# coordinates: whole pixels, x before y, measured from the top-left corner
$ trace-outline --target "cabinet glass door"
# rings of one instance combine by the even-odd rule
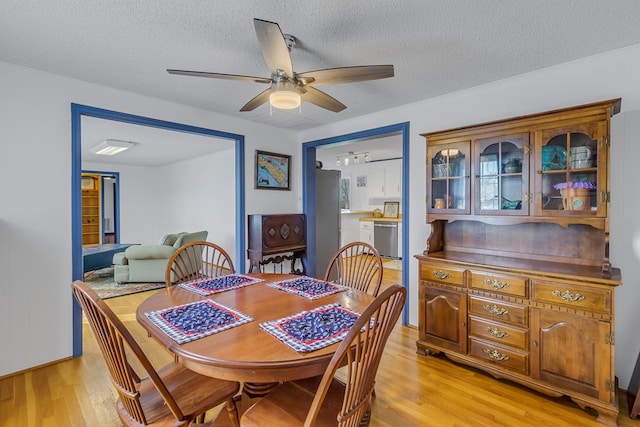
[[[477,184],[475,191],[475,213],[490,215],[494,214],[505,215],[529,215],[528,178],[528,165],[529,141],[528,134],[524,134],[510,135],[476,140],[475,145],[478,155],[475,165],[475,176]]]
[[[468,183],[469,177],[470,153],[470,142],[463,142],[429,147],[428,154],[429,167],[427,181],[431,185],[428,200],[428,211],[435,213],[451,213],[466,214],[470,213],[469,200],[469,187]]]
[[[541,132],[539,165],[538,170],[540,191],[536,191],[536,212],[541,215],[606,216],[606,196],[598,197],[601,193],[599,189],[606,189],[606,177],[601,175],[600,171],[605,169],[598,167],[599,163],[606,160],[606,152],[599,153],[598,146],[598,141],[602,136],[603,130],[599,123],[589,123],[562,129],[545,130]]]

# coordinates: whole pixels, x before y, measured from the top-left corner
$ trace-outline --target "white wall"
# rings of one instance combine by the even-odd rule
[[[72,351],[72,297],[69,289],[72,276],[71,245],[71,141],[70,104],[76,103],[185,124],[245,135],[246,213],[301,212],[301,171],[295,133],[156,99],[0,62],[0,118],[0,143],[2,147],[0,158],[0,198],[0,342],[6,343],[0,353],[0,376],[68,357]],[[292,191],[253,190],[253,165],[255,148],[292,155]],[[157,231],[162,224],[158,223],[147,229],[139,224],[123,227],[123,235],[139,240],[157,239]],[[127,180],[135,175],[141,180],[146,180],[141,171],[123,171],[122,178]],[[140,197],[140,191],[124,195],[122,202],[128,205],[127,197]],[[133,212],[149,222],[149,211]],[[158,193],[144,194],[150,200],[157,200]]]
[[[623,270],[623,286],[618,288],[616,296],[616,373],[623,388],[627,388],[640,348],[640,340],[636,332],[640,319],[640,289],[640,255],[632,255],[631,232],[640,240],[640,199],[637,194],[636,160],[640,158],[638,139],[640,131],[640,83],[637,71],[640,67],[640,44],[630,47],[493,83],[342,122],[301,132],[300,142],[310,141],[408,121],[410,122],[410,175],[409,254],[419,254],[424,250],[427,233],[425,197],[426,191],[426,144],[420,133],[430,132],[621,97],[623,110],[612,119],[611,168],[612,172],[611,233],[611,261]],[[417,324],[417,260],[410,263],[409,282],[409,316],[411,324]]]
[[[221,246],[228,252],[236,266],[238,265],[235,254],[236,241],[235,230],[235,170],[234,166],[235,148],[221,152],[215,153],[185,162],[178,163],[162,168],[159,183],[163,192],[163,205],[169,215],[160,215],[160,230],[194,231],[201,230],[207,230],[209,234],[207,240]]]

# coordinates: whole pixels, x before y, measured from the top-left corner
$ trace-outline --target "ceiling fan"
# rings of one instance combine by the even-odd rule
[[[241,112],[251,111],[268,101],[274,108],[287,109],[297,108],[303,100],[334,112],[339,112],[347,108],[344,104],[322,91],[318,90],[315,86],[344,83],[348,83],[380,79],[394,76],[393,65],[381,65],[355,66],[325,69],[300,73],[294,72],[290,55],[290,51],[295,43],[295,37],[283,34],[278,24],[255,18],[254,25],[264,59],[271,74],[269,78],[197,71],[166,69],[171,74],[189,76],[246,81],[269,84],[269,88],[265,90],[249,101],[241,108]]]

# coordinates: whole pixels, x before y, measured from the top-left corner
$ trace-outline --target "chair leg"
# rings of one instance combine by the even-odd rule
[[[230,419],[233,426],[234,427],[238,427],[240,426],[239,421],[239,415],[236,403],[234,398],[232,396],[227,402],[226,409]]]

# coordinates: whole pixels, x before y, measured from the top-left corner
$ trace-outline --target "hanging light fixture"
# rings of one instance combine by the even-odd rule
[[[351,161],[354,164],[360,164],[362,158],[367,164],[370,160],[369,152],[357,152],[349,151],[348,154],[336,156],[336,165],[338,166],[343,165],[347,166]]]

